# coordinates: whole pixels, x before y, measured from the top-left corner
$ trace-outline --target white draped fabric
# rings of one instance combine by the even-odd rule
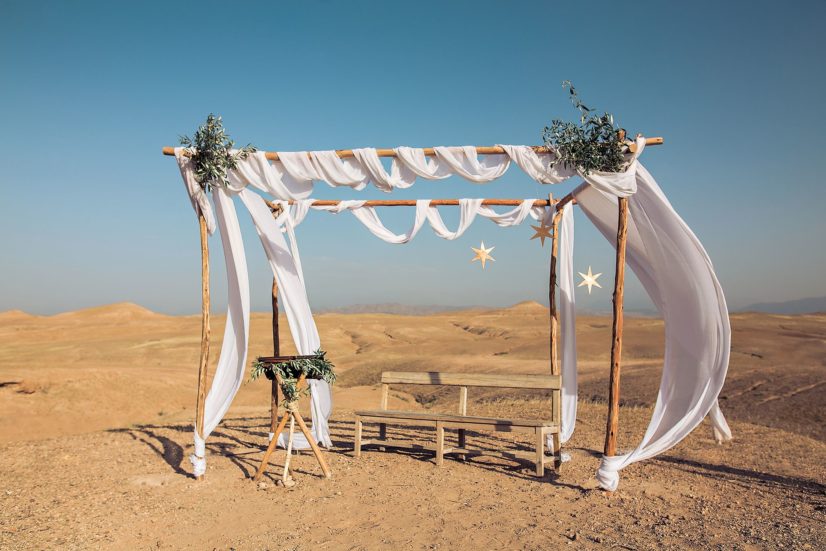
[[[194,209],[204,216],[211,234],[217,226],[221,236],[228,278],[228,315],[223,344],[213,383],[206,400],[204,438],[209,435],[226,412],[244,377],[249,333],[249,289],[243,244],[232,197],[237,195],[249,211],[276,278],[293,338],[300,354],[312,354],[321,344],[308,302],[294,230],[312,208],[337,213],[349,211],[377,237],[393,244],[409,243],[427,221],[437,235],[445,239],[459,238],[479,215],[503,227],[521,224],[528,216],[549,222],[554,210],[534,207],[530,199],[502,214],[482,205],[482,199],[460,199],[459,223],[453,232],[446,227],[437,209],[426,200],[417,201],[410,229],[398,235],[384,226],[375,209],[364,205],[364,201],[342,201],[334,207],[312,206],[311,194],[315,181],[323,180],[331,185],[363,189],[371,182],[383,192],[410,187],[418,177],[441,180],[455,174],[479,184],[503,176],[512,161],[539,183],[558,183],[576,174],[550,165],[551,155],[538,155],[531,147],[503,145],[504,154],[478,158],[473,147],[436,147],[434,157],[427,157],[421,149],[398,147],[388,172],[374,149],[356,149],[353,158],[341,159],[332,151],[279,153],[279,162],[269,162],[262,151],[251,155],[228,174],[230,186],[213,190],[214,209],[194,178],[190,161],[176,149],[177,160]],[[621,468],[663,452],[676,444],[709,415],[718,440],[732,437],[717,403],[729,362],[730,332],[725,300],[707,254],[693,233],[675,212],[652,177],[636,160],[645,143],[638,139],[638,149],[627,170],[620,174],[580,174],[586,182],[574,191],[578,202],[590,219],[612,244],[616,239],[617,197],[629,197],[628,261],[665,320],[666,349],[662,380],[651,422],[641,444],[628,454],[603,459],[597,477],[603,489],[616,489]],[[565,207],[559,225],[559,299],[563,388],[561,441],[568,441],[575,429],[577,387],[574,283],[572,262],[574,231],[572,207]],[[324,381],[312,381],[313,434],[320,443],[330,446],[328,422],[332,407],[330,388]],[[275,221],[263,201],[248,185],[279,199],[285,210]],[[196,475],[205,472],[205,444],[196,433],[193,460]]]
[[[400,234],[395,234],[384,225],[374,207],[365,206],[365,200],[344,200],[335,205],[312,205],[312,199],[297,201],[291,206],[288,201],[273,201],[280,205],[290,220],[291,228],[300,225],[310,208],[338,214],[349,210],[372,234],[389,243],[396,244],[403,244],[412,240],[421,228],[424,222],[428,221],[437,236],[449,240],[455,240],[467,230],[478,215],[488,219],[501,227],[519,225],[529,216],[536,220],[546,220],[550,225],[551,210],[544,207],[534,207],[535,199],[525,199],[516,207],[504,213],[498,213],[488,206],[482,205],[483,199],[459,199],[459,222],[456,230],[452,231],[447,228],[436,206],[429,206],[430,200],[417,200],[414,220],[409,230]]]
[[[306,199],[311,193],[315,181],[324,181],[334,187],[348,187],[362,191],[371,181],[377,189],[385,192],[411,187],[418,177],[436,180],[456,175],[477,183],[485,183],[503,176],[513,160],[528,176],[541,183],[558,183],[577,174],[560,166],[550,167],[554,155],[536,152],[528,145],[499,145],[505,150],[505,154],[478,156],[474,146],[446,147],[435,147],[435,156],[426,156],[421,148],[395,147],[396,157],[392,158],[390,172],[387,172],[376,150],[372,148],[353,149],[353,158],[339,158],[335,151],[279,152],[279,161],[267,161],[265,152],[259,151],[238,162],[237,168],[228,174],[231,188],[237,190],[250,185],[278,199]],[[210,233],[214,232],[214,216],[205,195],[193,177],[184,174],[184,181],[192,199],[208,221],[212,221]]]
[[[195,452],[190,458],[193,465],[195,477],[202,475],[206,469],[205,441],[226,413],[243,380],[246,365],[249,330],[250,303],[246,261],[240,228],[233,203],[229,191],[222,188],[216,188],[213,194],[225,260],[227,277],[228,309],[222,348],[210,390],[206,397],[203,433],[203,439],[195,432],[194,436]],[[190,160],[178,154],[177,158],[183,169],[191,173]]]
[[[602,488],[615,491],[619,481],[618,471],[631,464],[657,455],[671,448],[684,438],[709,414],[717,438],[730,439],[731,433],[717,405],[717,399],[727,374],[730,346],[730,327],[725,299],[710,260],[700,242],[674,210],[651,175],[637,162],[630,169],[635,178],[630,185],[627,179],[617,188],[612,187],[610,180],[602,177],[595,184],[590,177],[574,193],[578,204],[609,242],[616,244],[617,197],[629,196],[629,212],[627,246],[627,263],[635,273],[664,319],[666,344],[662,378],[652,418],[641,443],[632,452],[612,457],[603,457],[597,476]]]
[[[232,197],[238,195],[250,213],[275,276],[279,282],[281,300],[298,354],[312,354],[320,345],[319,337],[309,305],[300,269],[277,224],[260,196],[242,186],[239,191],[216,187],[213,193],[216,215],[216,224],[221,236],[227,272],[228,310],[223,343],[212,384],[205,401],[203,438],[194,433],[195,453],[190,457],[196,477],[206,471],[205,441],[226,413],[239,389],[246,371],[250,312],[248,275],[242,237]],[[325,381],[311,381],[311,411],[313,415],[312,432],[317,441],[326,446],[331,445],[327,423],[332,410],[332,398],[329,386]],[[185,182],[194,181],[190,159],[182,155],[180,147],[175,154]],[[310,447],[303,436],[296,438],[295,448]],[[201,204],[193,199],[193,206],[199,211]]]
[[[575,283],[573,273],[574,227],[573,206],[569,204],[563,208],[558,228],[558,284],[559,288],[558,309],[560,316],[560,344],[562,387],[562,413],[560,439],[562,443],[567,442],[572,436],[575,428],[577,408],[577,362],[575,325],[576,321],[575,300]]]
[[[298,354],[310,355],[320,348],[320,340],[308,301],[303,279],[277,223],[270,211],[260,196],[247,189],[243,189],[238,195],[251,214],[274,275],[278,282],[282,305]],[[325,446],[331,446],[328,425],[328,419],[332,412],[332,394],[329,384],[322,380],[310,380],[312,424],[311,430],[316,441]],[[294,447],[300,449],[310,448],[303,435],[294,435]],[[281,441],[281,446],[286,446],[285,441]]]

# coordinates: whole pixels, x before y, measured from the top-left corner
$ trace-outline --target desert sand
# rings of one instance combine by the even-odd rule
[[[624,470],[619,491],[610,496],[596,489],[594,474],[603,443],[611,320],[600,317],[578,318],[581,403],[575,436],[566,448],[572,457],[559,474],[536,479],[532,464],[486,456],[462,461],[452,458],[437,469],[430,454],[368,449],[360,460],[352,456],[352,410],[379,404],[378,379],[382,370],[442,370],[513,373],[544,373],[548,364],[547,308],[531,302],[505,309],[460,311],[420,316],[369,314],[322,314],[317,319],[322,340],[339,373],[332,426],[334,447],[327,453],[334,477],[324,480],[313,457],[302,453],[293,458],[296,487],[276,487],[285,452],[278,452],[263,484],[248,480],[260,461],[269,423],[269,384],[265,380],[244,384],[227,417],[209,440],[209,466],[205,482],[192,480],[187,455],[191,453],[200,317],[161,315],[132,304],[119,304],[45,317],[18,312],[0,313],[0,549],[469,549],[552,549],[564,546],[621,548],[826,549],[826,315],[733,314],[732,366],[720,401],[736,440],[717,446],[705,424],[669,453]],[[663,322],[650,318],[626,318],[619,447],[630,450],[644,433],[658,386],[662,352]],[[545,397],[489,389],[470,393],[469,413],[532,416],[547,404]],[[457,396],[443,390],[406,387],[391,392],[395,407],[452,410]],[[483,449],[531,449],[527,439],[504,434],[472,433],[469,443]],[[253,315],[251,357],[271,353],[270,315]],[[428,430],[390,428],[390,436],[428,443],[434,436]],[[220,345],[224,318],[213,318],[213,369]],[[284,353],[293,351],[285,323],[281,324]]]

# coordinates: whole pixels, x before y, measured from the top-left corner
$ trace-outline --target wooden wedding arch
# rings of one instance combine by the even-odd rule
[[[623,302],[628,211],[628,198],[619,198],[615,264],[615,276],[613,292],[612,335],[609,375],[608,415],[604,445],[604,456],[616,456],[616,445],[619,417],[621,358],[623,331]],[[210,283],[208,233],[204,215],[199,213],[200,241],[201,248],[202,306],[201,342],[199,362],[195,430],[199,437],[203,438],[204,415],[207,381],[207,371],[210,349]],[[552,375],[560,375],[557,338],[559,322],[555,292],[557,276],[558,243],[557,230],[563,207],[577,202],[571,192],[558,200],[551,195],[546,199],[536,199],[533,205],[537,207],[555,207],[556,213],[552,220],[551,253],[549,271],[549,310],[550,332],[549,343]],[[272,289],[272,328],[274,357],[287,361],[292,358],[280,355],[278,289],[278,283],[274,277]],[[416,200],[366,200],[363,206],[374,207],[416,206]],[[275,432],[278,424],[277,410],[279,401],[277,381],[273,380],[271,394],[271,423],[270,432]],[[519,199],[483,199],[482,204],[486,206],[517,206],[523,202]],[[505,150],[498,146],[475,146],[478,155],[505,154]],[[431,206],[459,205],[459,199],[435,199],[430,201]],[[396,157],[395,149],[376,149],[378,157]],[[339,204],[339,200],[315,200],[313,206],[331,206]],[[645,139],[646,146],[660,145],[665,142],[661,136]],[[335,150],[338,158],[350,158],[355,156],[351,149]],[[268,160],[279,161],[279,153],[269,151],[264,153]],[[531,146],[534,151],[540,154],[551,152],[546,146]],[[176,148],[167,146],[162,149],[163,155],[174,156]],[[626,146],[631,153],[636,152],[636,144],[627,139]],[[424,148],[424,156],[435,156],[435,148]],[[324,461],[318,451],[314,450],[326,474]],[[276,203],[267,202],[273,211],[280,207]],[[559,401],[554,400],[554,408],[560,407]],[[264,469],[266,459],[259,470]],[[307,435],[310,442],[314,444],[311,437]]]

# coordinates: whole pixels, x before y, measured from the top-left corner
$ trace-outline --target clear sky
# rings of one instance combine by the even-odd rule
[[[210,111],[221,115],[234,139],[269,150],[516,143],[540,144],[541,130],[552,118],[576,118],[560,82],[572,79],[587,104],[610,111],[629,132],[665,137],[667,145],[647,150],[642,160],[709,251],[732,308],[759,301],[779,301],[826,294],[824,135],[826,84],[825,2],[322,2],[40,2],[0,1],[0,190],[0,310],[17,308],[41,314],[129,300],[166,313],[195,313],[200,302],[198,229],[173,160],[160,154],[162,145],[176,145],[179,134],[191,134]],[[400,246],[380,242],[348,214],[311,213],[298,234],[311,301],[317,309],[362,303],[505,305],[528,299],[546,301],[548,249],[540,249],[527,225],[503,230],[480,218],[459,241],[442,241],[426,227],[412,244]],[[575,183],[540,187],[514,167],[504,178],[483,186],[460,181],[420,182],[397,197],[540,197],[566,194]],[[612,251],[580,213],[577,217],[576,268],[602,273],[603,289],[577,295],[584,308],[608,310],[613,267]],[[248,217],[239,210],[245,229],[254,309],[266,310],[271,276]],[[216,308],[224,303],[223,265],[217,236],[212,240]],[[469,259],[481,240],[494,247],[495,263],[484,271]],[[390,228],[407,229],[413,212],[381,210]],[[353,198],[357,194],[316,185],[318,198]],[[646,308],[644,295],[632,281],[628,308]],[[387,197],[373,189],[357,195],[362,198]]]

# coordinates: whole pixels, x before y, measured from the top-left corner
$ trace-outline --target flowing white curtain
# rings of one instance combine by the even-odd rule
[[[732,436],[716,402],[727,373],[730,345],[730,327],[725,299],[708,255],[694,234],[674,210],[651,175],[640,164],[634,163],[632,185],[626,179],[621,186],[613,187],[611,181],[602,177],[595,184],[590,177],[574,192],[579,206],[610,243],[616,245],[617,196],[629,197],[627,261],[656,306],[665,323],[665,357],[660,387],[651,421],[641,443],[632,452],[612,457],[603,457],[597,476],[600,485],[606,490],[616,490],[619,480],[619,470],[631,464],[665,452],[687,436],[708,414],[718,437],[728,439]]]
[[[247,189],[243,189],[238,195],[251,214],[274,275],[279,284],[281,302],[298,353],[302,355],[310,355],[320,348],[320,338],[310,308],[300,271],[282,234],[279,225],[260,196]],[[309,380],[311,394],[312,432],[316,441],[325,446],[331,446],[328,425],[328,420],[332,412],[332,394],[329,384],[322,380]],[[294,447],[301,449],[309,448],[309,444],[302,434],[294,437]],[[283,447],[287,444],[285,440],[280,442]]]
[[[558,299],[560,318],[560,343],[562,386],[562,414],[560,432],[561,443],[567,442],[573,435],[576,422],[578,385],[577,380],[577,363],[575,326],[576,322],[575,297],[575,283],[573,275],[574,228],[573,205],[569,204],[563,208],[558,227],[558,278],[559,292]]]
[[[204,474],[206,466],[205,441],[226,413],[244,378],[248,348],[250,304],[246,262],[240,228],[233,203],[228,190],[217,187],[213,194],[217,215],[217,225],[220,232],[226,267],[228,300],[227,315],[222,348],[211,386],[205,401],[203,437],[194,432],[195,453],[190,457],[195,477]],[[188,159],[178,156],[178,161],[184,165],[184,170],[190,170]]]

